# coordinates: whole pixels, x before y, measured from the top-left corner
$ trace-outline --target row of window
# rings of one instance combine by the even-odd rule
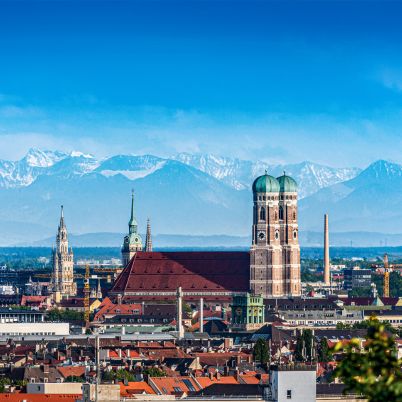
[[[266,211],[265,207],[261,207],[260,210],[259,217],[260,221],[266,221]],[[282,206],[280,206],[279,209],[279,220],[283,220],[284,218],[284,212]],[[293,220],[296,220],[296,212],[294,211],[292,216]],[[278,214],[275,210],[274,219],[277,220],[278,218]]]
[[[261,195],[257,197],[259,201],[266,201],[266,200],[270,201],[270,200],[272,201],[280,199],[281,200],[296,200],[298,196],[294,195],[285,195],[287,196],[280,195],[279,197],[277,196],[267,196],[263,195],[262,197]]]

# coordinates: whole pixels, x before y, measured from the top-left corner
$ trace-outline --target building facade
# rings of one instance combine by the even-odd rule
[[[258,295],[251,295],[249,292],[245,295],[234,296],[231,308],[232,308],[232,325],[234,329],[247,330],[254,330],[258,329],[264,325],[265,321],[265,312],[264,301],[262,297]]]
[[[149,222],[147,228],[146,252],[142,252],[142,243],[134,213],[134,197],[132,198],[131,217],[129,224],[129,233],[124,239],[122,254],[124,269],[115,282],[109,294],[114,297],[121,297],[130,302],[169,300],[175,298],[177,288],[181,287],[186,300],[198,300],[203,296],[208,302],[215,301],[230,302],[233,296],[244,295],[250,292],[254,296],[281,298],[300,296],[301,291],[300,272],[300,250],[298,236],[297,195],[297,183],[287,175],[275,178],[266,174],[257,178],[253,184],[253,211],[252,244],[250,252],[152,252],[151,232]]]
[[[346,269],[343,271],[344,275],[344,289],[350,291],[354,289],[360,288],[364,288],[368,289],[371,288],[372,277],[372,273],[371,269],[360,269],[359,267],[355,267],[351,269]]]
[[[301,292],[300,269],[300,250],[298,236],[297,195],[297,183],[290,177],[285,175],[275,178],[266,173],[255,180],[253,184],[253,213],[252,244],[250,254],[250,286],[252,294],[261,294],[264,298],[271,297],[290,297],[299,296]]]
[[[69,250],[68,235],[65,223],[63,205],[61,208],[61,214],[60,221],[56,238],[56,246],[52,252],[53,275],[52,282],[52,293],[61,297],[69,297],[77,295],[77,287],[74,281],[74,264],[72,247]]]
[[[128,264],[137,251],[142,251],[143,246],[142,245],[142,240],[140,235],[138,232],[138,225],[135,217],[134,208],[134,192],[132,192],[131,211],[131,217],[128,224],[129,228],[129,232],[124,238],[122,249],[122,261],[124,268]]]

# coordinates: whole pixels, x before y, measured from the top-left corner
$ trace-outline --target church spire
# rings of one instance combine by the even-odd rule
[[[101,288],[100,279],[98,279],[97,289],[96,296],[98,298],[102,299],[102,292]]]
[[[60,221],[59,228],[61,228],[65,227],[64,216],[64,208],[62,204],[61,206],[61,210]]]
[[[137,233],[137,222],[135,218],[134,207],[134,190],[132,190],[131,210],[131,215],[129,223],[129,233]]]
[[[146,238],[145,243],[145,251],[148,252],[152,252],[152,243],[151,228],[150,221],[148,217],[147,222]]]

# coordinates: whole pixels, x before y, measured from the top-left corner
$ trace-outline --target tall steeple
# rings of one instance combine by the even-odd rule
[[[76,296],[76,284],[74,283],[73,260],[73,253],[71,248],[69,251],[68,236],[67,229],[65,224],[64,215],[64,209],[62,205],[61,207],[60,220],[56,240],[56,246],[52,251],[53,273],[53,292],[59,292],[62,297]]]
[[[145,251],[148,252],[152,252],[152,243],[151,228],[150,221],[148,217],[147,222],[146,238],[145,243]]]
[[[131,215],[129,223],[129,233],[137,233],[138,227],[138,226],[137,222],[135,218],[134,207],[134,190],[132,190],[131,210]]]
[[[138,232],[138,226],[137,221],[135,217],[134,206],[134,191],[132,191],[131,208],[131,214],[130,219],[128,224],[129,228],[129,233],[124,238],[124,242],[122,248],[122,258],[123,266],[126,266],[127,264],[135,254],[138,251],[142,251],[142,241],[141,237]]]
[[[62,204],[61,206],[61,210],[60,221],[59,228],[63,227],[65,226],[64,219],[64,208]]]

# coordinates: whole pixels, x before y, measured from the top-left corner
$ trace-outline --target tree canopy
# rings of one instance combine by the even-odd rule
[[[344,356],[334,372],[334,376],[340,378],[346,386],[346,391],[353,391],[364,396],[371,402],[394,402],[402,400],[402,370],[401,372],[402,359],[398,359],[397,349],[393,337],[389,335],[383,323],[379,322],[375,317],[371,317],[368,323],[366,341],[362,351],[358,339],[353,338],[345,347],[341,342],[337,343],[332,350],[335,353],[343,352]]]
[[[253,354],[254,360],[259,362],[264,365],[268,363],[270,358],[270,353],[269,349],[265,340],[261,338],[259,338],[254,346],[253,350]]]

